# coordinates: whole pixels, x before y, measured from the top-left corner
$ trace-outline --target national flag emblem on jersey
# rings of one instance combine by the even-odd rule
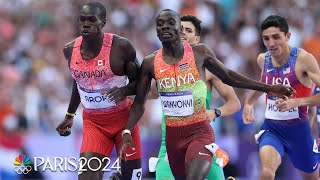
[[[105,65],[105,60],[98,60],[97,62],[97,66],[101,66]]]
[[[185,70],[189,68],[188,62],[185,62],[187,63],[179,64],[179,69],[180,71]]]
[[[284,74],[289,74],[290,72],[290,67],[286,68],[284,68],[283,73]]]

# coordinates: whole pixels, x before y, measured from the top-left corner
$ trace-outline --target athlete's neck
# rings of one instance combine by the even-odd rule
[[[179,41],[164,43],[162,43],[163,47],[163,55],[166,56],[177,58],[182,58],[184,54],[184,49],[183,45],[180,40]]]
[[[284,49],[283,53],[282,53],[278,56],[272,56],[272,58],[276,64],[273,64],[280,67],[281,66],[285,64],[288,60],[290,56],[291,51],[291,47],[289,45]]]
[[[97,36],[92,38],[84,38],[81,46],[81,49],[85,51],[86,52],[95,53],[100,52],[103,42],[104,36],[104,34],[102,33]]]

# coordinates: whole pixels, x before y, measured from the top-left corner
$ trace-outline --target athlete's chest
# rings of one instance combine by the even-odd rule
[[[199,79],[197,71],[192,63],[191,63],[187,61],[183,61],[185,62],[180,62],[176,64],[171,65],[165,64],[155,69],[156,73],[156,78],[158,86],[161,89],[167,89],[175,87],[187,86],[193,84]]]

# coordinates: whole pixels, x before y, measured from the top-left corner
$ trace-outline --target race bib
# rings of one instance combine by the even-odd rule
[[[111,107],[117,105],[113,102],[109,102],[109,100],[107,96],[101,94],[101,90],[88,90],[78,86],[78,91],[80,96],[81,102],[85,108],[90,109],[97,109]]]
[[[298,107],[294,108],[284,112],[280,112],[280,111],[277,107],[275,103],[275,100],[269,99],[267,99],[267,105],[266,109],[265,116],[267,119],[278,120],[286,120],[295,119],[299,118],[299,112]]]
[[[163,112],[164,110],[164,115],[169,116],[185,116],[192,115],[194,111],[194,103],[192,91],[181,91],[179,92],[160,92],[160,97],[162,102]]]

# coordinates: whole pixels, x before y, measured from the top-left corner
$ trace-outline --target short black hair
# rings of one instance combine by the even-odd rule
[[[202,21],[195,16],[188,14],[186,15],[184,15],[180,17],[181,21],[187,21],[192,23],[195,27],[195,32],[197,36],[200,36],[201,32],[201,23]]]
[[[99,9],[99,18],[103,20],[106,19],[106,8],[101,3],[97,2],[90,2],[85,5],[87,6],[93,7]]]
[[[261,24],[261,32],[270,27],[276,27],[280,29],[280,31],[284,32],[286,35],[289,31],[289,28],[287,20],[283,17],[278,15],[271,15],[267,17]]]
[[[178,18],[180,15],[178,13],[171,9],[164,9],[160,11],[158,15],[157,15],[155,19],[157,20],[159,17],[161,13],[166,11],[175,13],[177,16]]]

